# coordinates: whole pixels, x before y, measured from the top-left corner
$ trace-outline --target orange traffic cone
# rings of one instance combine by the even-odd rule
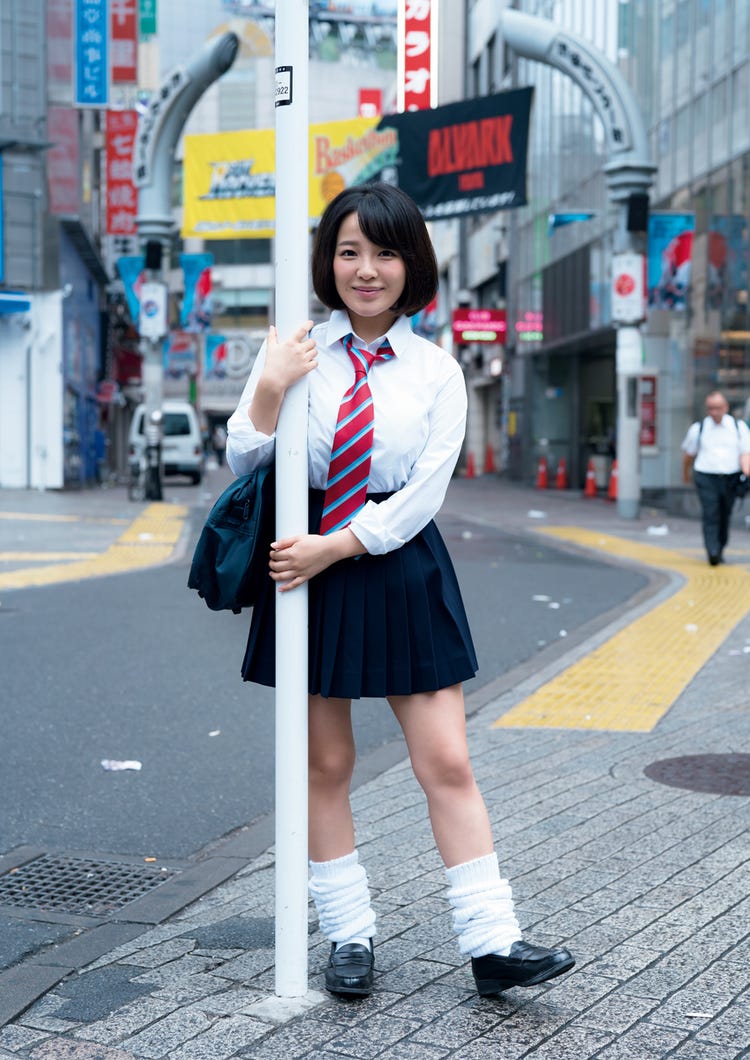
[[[589,459],[587,468],[584,492],[584,497],[597,497],[597,490],[595,470],[593,460]]]
[[[486,473],[494,473],[496,470],[494,449],[489,443],[486,448],[484,471]]]
[[[541,489],[546,489],[548,486],[548,473],[547,458],[544,456],[540,456],[538,466],[536,484],[536,488]]]
[[[618,488],[618,465],[616,460],[614,460],[612,465],[608,488],[607,499],[614,502],[617,498]]]
[[[466,478],[476,478],[475,464],[475,460],[473,452],[469,451],[467,457],[465,475]]]
[[[568,488],[566,464],[565,460],[562,456],[558,462],[554,488],[563,490]]]

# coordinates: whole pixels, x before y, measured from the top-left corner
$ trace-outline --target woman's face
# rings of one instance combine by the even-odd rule
[[[361,338],[370,341],[384,334],[390,327],[398,314],[392,308],[401,297],[405,284],[405,264],[397,249],[377,246],[368,240],[360,229],[357,213],[353,212],[344,218],[339,228],[333,264],[336,289],[349,314],[354,329]]]

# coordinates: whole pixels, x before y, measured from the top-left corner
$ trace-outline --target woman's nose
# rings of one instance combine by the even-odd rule
[[[370,276],[376,273],[377,269],[374,261],[368,258],[363,258],[360,262],[358,271],[362,275]]]

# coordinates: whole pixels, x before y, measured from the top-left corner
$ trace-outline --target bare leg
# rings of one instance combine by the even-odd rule
[[[351,722],[351,700],[310,696],[309,703],[309,851],[312,861],[323,862],[339,858],[352,853],[355,845],[353,820],[349,798],[350,786],[355,760],[355,748]]]
[[[433,832],[440,855],[448,868],[492,853],[494,848],[489,818],[484,801],[474,779],[467,746],[462,686],[456,685],[434,692],[388,698],[405,736],[414,773],[426,795]]]

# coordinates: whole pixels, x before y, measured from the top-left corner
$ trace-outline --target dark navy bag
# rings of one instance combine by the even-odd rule
[[[211,509],[194,551],[187,587],[197,590],[211,610],[231,610],[236,613],[255,604],[264,578],[268,577],[269,552],[275,529],[275,483],[272,464],[237,479],[220,496]]]

